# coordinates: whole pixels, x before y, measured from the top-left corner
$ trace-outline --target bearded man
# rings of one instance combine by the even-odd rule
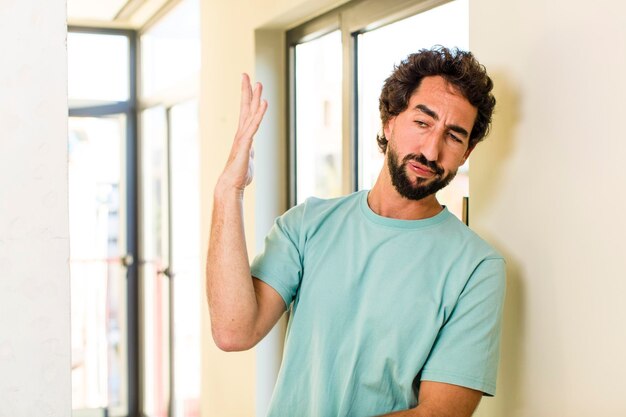
[[[252,140],[267,107],[260,83],[253,87],[244,75],[239,126],[228,163],[216,186],[207,270],[207,290],[214,340],[225,351],[250,349],[268,333],[286,309],[291,309],[283,359],[268,416],[362,417],[380,415],[470,417],[483,395],[495,395],[501,316],[505,286],[504,258],[438,202],[436,192],[447,185],[488,131],[495,103],[490,77],[471,53],[439,47],[408,56],[384,83],[380,99],[382,130],[376,141],[385,156],[384,165],[373,188],[330,200],[311,198],[278,218],[266,239],[265,248],[249,266],[243,232],[242,207],[243,191],[252,179]]]

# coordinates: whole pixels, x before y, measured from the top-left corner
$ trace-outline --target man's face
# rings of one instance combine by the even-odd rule
[[[458,169],[465,161],[472,150],[469,146],[469,138],[478,110],[468,102],[454,87],[438,76],[430,76],[423,79],[420,85],[412,95],[406,110],[390,119],[384,129],[385,135],[388,139],[386,162],[393,186],[399,194],[408,199],[419,200],[435,193],[449,183],[454,177]]]

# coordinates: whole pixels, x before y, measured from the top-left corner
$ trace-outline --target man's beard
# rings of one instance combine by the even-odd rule
[[[456,170],[449,172],[446,176],[444,169],[435,162],[427,160],[424,155],[408,154],[404,157],[401,164],[398,163],[398,155],[390,145],[387,150],[388,167],[393,186],[400,195],[410,200],[420,200],[435,193],[449,184],[456,175]],[[427,179],[426,178],[416,177],[413,183],[407,174],[407,165],[410,160],[416,161],[432,170],[435,176]]]

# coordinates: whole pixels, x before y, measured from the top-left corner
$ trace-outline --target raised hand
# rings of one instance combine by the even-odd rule
[[[263,118],[268,105],[266,100],[261,100],[262,90],[262,84],[256,83],[253,90],[248,74],[242,74],[240,113],[238,127],[232,146],[230,154],[220,180],[221,185],[238,191],[243,192],[244,188],[251,183],[254,171],[253,162],[254,156],[253,139]]]
[[[256,344],[280,318],[286,307],[281,295],[266,284],[252,278],[245,236],[243,201],[243,190],[253,179],[253,138],[260,124],[267,107],[267,102],[261,99],[262,87],[259,82],[252,88],[248,75],[244,74],[242,81],[241,103],[238,127],[227,163],[215,187],[210,236],[206,267],[206,289],[210,313],[212,334],[217,345],[224,350],[247,350]]]

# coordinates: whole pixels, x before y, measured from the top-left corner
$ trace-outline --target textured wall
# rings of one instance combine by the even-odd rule
[[[0,417],[53,417],[70,415],[70,304],[68,259],[69,255],[67,193],[67,90],[65,0],[1,0],[0,8],[0,146]]]

